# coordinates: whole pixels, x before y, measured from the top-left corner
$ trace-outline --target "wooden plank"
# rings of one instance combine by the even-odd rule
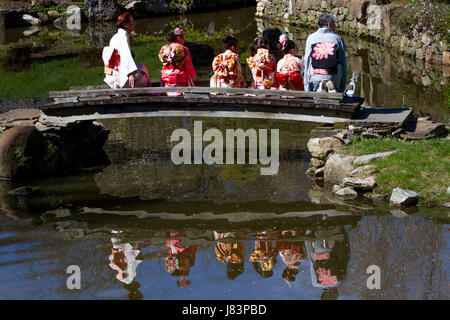
[[[403,126],[406,122],[413,114],[413,108],[364,108],[356,113],[352,118],[351,123],[356,126],[378,126],[383,125],[390,126],[394,125],[399,126]]]
[[[359,105],[317,103],[312,99],[292,99],[288,98],[280,99],[273,97],[226,96],[224,95],[209,95],[190,94],[181,96],[141,96],[129,97],[121,96],[112,98],[98,97],[81,97],[76,101],[61,101],[61,103],[42,106],[41,110],[69,109],[67,108],[95,105],[103,106],[108,105],[125,107],[132,104],[147,105],[161,105],[161,107],[169,105],[173,105],[173,107],[186,107],[198,105],[202,105],[206,109],[212,109],[222,105],[225,106],[239,108],[248,108],[255,109],[255,108],[268,106],[273,108],[273,112],[276,112],[278,107],[288,107],[294,111],[299,112],[303,109],[315,109],[322,110],[323,114],[329,111],[336,111],[353,114],[359,109]]]
[[[141,88],[111,89],[76,90],[68,91],[53,91],[48,94],[52,98],[60,98],[76,96],[80,97],[91,96],[106,96],[116,94],[131,94],[135,95],[139,94],[160,93],[174,92],[193,93],[217,93],[241,95],[249,94],[252,95],[277,96],[284,95],[282,96],[309,98],[340,99],[339,100],[343,98],[343,93],[309,92],[288,90],[290,91],[268,90],[262,90],[242,88],[220,88],[198,87],[153,87]]]

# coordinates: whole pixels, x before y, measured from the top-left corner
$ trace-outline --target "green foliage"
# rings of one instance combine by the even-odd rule
[[[343,149],[344,153],[355,155],[362,155],[392,150],[397,150],[396,153],[383,160],[377,160],[373,162],[381,172],[376,174],[376,179],[378,184],[377,191],[383,193],[389,193],[396,187],[404,188],[416,191],[420,194],[419,204],[427,206],[437,205],[450,201],[449,196],[446,191],[450,180],[450,141],[443,139],[434,139],[415,141],[405,141],[392,138],[386,138],[378,140],[370,140],[362,139]]]
[[[169,7],[170,11],[175,12],[183,12],[191,8],[193,4],[193,1],[191,0],[170,0],[169,5]]]
[[[39,12],[47,14],[50,11],[57,11],[61,13],[63,13],[65,10],[56,6],[46,7],[40,6],[36,6],[31,8],[34,12]],[[84,7],[84,4],[83,5]]]
[[[447,42],[450,42],[450,33],[447,31],[450,30],[450,5],[447,0],[442,1],[434,0],[415,0],[410,2],[413,4],[403,8],[398,18],[399,24],[404,32],[410,34],[417,34],[420,36],[426,32],[432,36],[438,35]]]

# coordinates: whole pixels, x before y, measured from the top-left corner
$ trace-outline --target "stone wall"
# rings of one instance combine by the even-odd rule
[[[330,0],[326,1],[314,0],[257,0],[256,16],[286,24],[305,26],[317,26],[318,17],[324,13],[333,13],[337,18],[337,28],[339,32],[376,40],[386,46],[392,47],[402,53],[427,62],[438,64],[450,64],[450,48],[447,42],[436,36],[416,33],[406,34],[399,24],[399,16],[405,8],[405,4],[400,5],[390,4],[391,0]]]

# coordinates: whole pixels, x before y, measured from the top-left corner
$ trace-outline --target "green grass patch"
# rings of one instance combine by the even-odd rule
[[[408,189],[416,192],[420,194],[419,205],[424,206],[435,206],[450,201],[450,196],[446,192],[449,185],[450,177],[450,141],[443,139],[434,139],[415,141],[409,141],[399,140],[392,138],[387,138],[378,140],[369,140],[363,139],[355,142],[351,145],[343,148],[343,153],[359,156],[373,153],[394,150],[398,152],[383,160],[376,160],[372,162],[381,171],[375,175],[378,185],[376,191],[390,194],[393,189],[397,187]]]

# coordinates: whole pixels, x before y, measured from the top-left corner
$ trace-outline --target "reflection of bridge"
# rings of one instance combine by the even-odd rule
[[[43,114],[40,122],[70,122],[80,120],[87,120],[111,118],[142,117],[190,116],[209,117],[223,117],[286,120],[326,123],[361,121],[369,121],[373,114],[367,111],[361,112],[361,105],[365,99],[358,97],[347,97],[342,93],[266,90],[261,90],[238,88],[212,88],[204,86],[186,87],[160,87],[156,83],[154,87],[112,90],[103,86],[75,87],[68,91],[56,92],[50,92],[50,96],[55,102],[41,107]],[[375,121],[388,122],[394,122],[401,125],[412,112],[408,109],[383,109],[385,113],[378,109]],[[170,92],[183,92],[181,96],[166,96]],[[393,120],[393,112],[399,116]]]

